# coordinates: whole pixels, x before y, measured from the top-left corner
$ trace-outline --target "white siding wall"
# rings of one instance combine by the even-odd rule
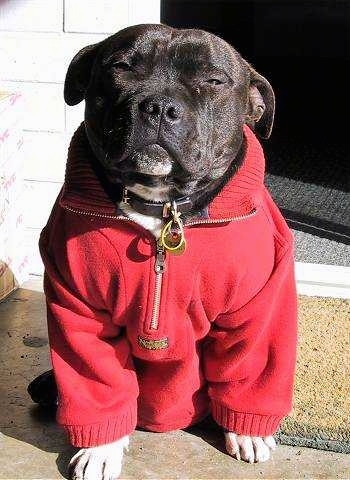
[[[75,107],[66,106],[63,99],[63,85],[66,71],[70,61],[77,51],[88,44],[95,43],[126,26],[141,23],[160,23],[160,0],[13,0],[0,2],[0,90],[22,92],[26,100],[26,108],[23,120],[24,129],[25,177],[25,193],[27,210],[24,214],[26,233],[26,241],[30,255],[30,273],[40,274],[43,270],[37,247],[38,236],[47,219],[54,201],[61,187],[63,181],[67,146],[73,132],[83,119],[83,103]]]

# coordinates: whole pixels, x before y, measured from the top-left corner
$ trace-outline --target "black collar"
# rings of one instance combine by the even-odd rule
[[[167,218],[170,213],[171,202],[163,202],[163,203],[149,201],[142,198],[130,191],[124,188],[122,203],[130,205],[133,209],[139,213],[146,215],[152,216],[158,218]],[[184,196],[174,199],[176,203],[178,211],[184,214],[188,213],[193,207],[192,199],[188,196]]]

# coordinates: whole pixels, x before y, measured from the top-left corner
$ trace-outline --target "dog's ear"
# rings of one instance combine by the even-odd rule
[[[250,77],[249,98],[246,122],[260,137],[265,139],[269,138],[273,127],[275,108],[275,96],[272,87],[265,77],[259,74],[246,62],[249,69]]]
[[[72,60],[68,68],[66,75],[64,87],[64,98],[66,103],[71,106],[78,104],[84,99],[85,93],[90,80],[91,73],[95,59],[102,42],[86,46],[77,53]]]

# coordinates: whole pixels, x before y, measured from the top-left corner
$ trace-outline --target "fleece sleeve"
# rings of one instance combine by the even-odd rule
[[[47,319],[52,363],[58,390],[58,401],[57,420],[65,429],[72,445],[79,447],[90,447],[112,442],[132,432],[136,428],[138,386],[129,345],[122,325],[118,325],[116,314],[116,302],[121,310],[125,308],[122,287],[118,273],[118,266],[109,261],[106,252],[112,248],[98,232],[70,232],[68,239],[63,221],[57,229],[51,225],[42,232],[40,243],[40,250],[45,266],[44,287],[47,303]]]
[[[282,419],[291,409],[296,352],[297,299],[294,272],[293,246],[280,251],[271,275],[261,290],[243,306],[219,316],[212,326],[204,356],[205,375],[209,384],[208,390],[212,406],[212,414],[216,422],[228,430],[240,434],[256,436],[267,436],[275,433]]]

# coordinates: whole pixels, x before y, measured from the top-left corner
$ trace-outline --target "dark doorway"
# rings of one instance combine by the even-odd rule
[[[350,156],[347,144],[349,73],[349,37],[350,1],[306,1],[162,0],[161,22],[172,26],[183,28],[201,28],[219,35],[232,45],[262,74],[267,77],[275,90],[277,107],[275,125],[272,137],[264,143],[267,165],[266,182],[295,234],[297,246],[297,260],[305,262],[350,265],[350,197]]]

